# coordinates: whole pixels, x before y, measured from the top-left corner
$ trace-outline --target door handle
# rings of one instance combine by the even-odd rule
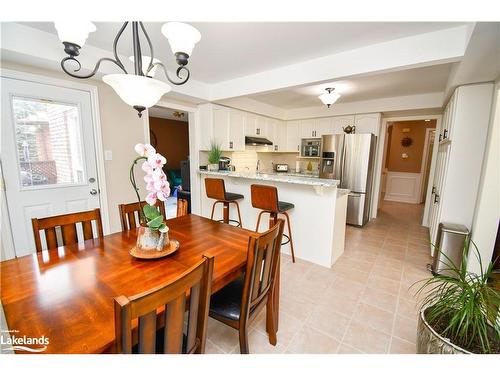
[[[443,139],[447,139],[447,135],[448,131],[447,129],[444,129],[443,135]]]
[[[90,194],[95,196],[96,194],[97,196],[98,192],[96,189],[91,189],[90,192]]]
[[[439,203],[439,195],[436,194],[434,198],[434,203]]]

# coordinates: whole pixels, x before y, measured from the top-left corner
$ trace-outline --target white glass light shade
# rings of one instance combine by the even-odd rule
[[[197,29],[190,25],[185,23],[177,22],[170,22],[163,25],[161,30],[164,36],[168,39],[171,49],[174,54],[178,52],[184,53],[191,57],[193,48],[196,43],[200,41],[201,37],[200,33]]]
[[[171,87],[167,84],[161,81],[143,76],[128,74],[111,74],[103,76],[103,81],[112,87],[122,100],[131,106],[143,107],[147,108],[151,107],[157,103],[163,95],[171,90]]]
[[[333,92],[328,93],[328,92],[317,97],[324,103],[322,104],[324,104],[329,106],[333,104],[339,99],[341,95],[337,93]]]
[[[147,75],[151,77],[154,77],[157,69],[157,66],[153,67],[149,72],[150,73],[146,74],[151,58],[150,56],[142,56],[142,70],[144,75]],[[157,58],[153,58],[153,63],[156,63],[161,61]],[[134,62],[134,56],[129,56],[130,61]]]
[[[75,44],[79,46],[79,47],[83,47],[88,36],[90,32],[96,31],[96,26],[92,22],[86,21],[55,21],[54,24],[61,42],[67,42]]]

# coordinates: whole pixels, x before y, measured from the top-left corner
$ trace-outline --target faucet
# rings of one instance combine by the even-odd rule
[[[259,173],[260,171],[260,160],[257,160],[256,168],[256,172]]]

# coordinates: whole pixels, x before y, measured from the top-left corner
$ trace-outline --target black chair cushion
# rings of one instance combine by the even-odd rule
[[[228,201],[235,201],[241,199],[245,198],[244,197],[243,195],[235,193],[226,192],[225,195],[225,199]]]
[[[278,204],[278,208],[279,212],[284,212],[289,210],[293,208],[294,208],[294,204],[286,202],[279,201]]]
[[[210,315],[214,314],[231,320],[238,321],[240,316],[241,302],[244,283],[244,276],[240,276],[240,277],[223,288],[213,295],[212,295],[210,303]]]

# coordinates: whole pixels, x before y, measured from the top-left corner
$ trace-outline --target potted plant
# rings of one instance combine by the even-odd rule
[[[212,141],[211,144],[210,149],[208,153],[208,161],[209,163],[207,167],[209,171],[218,171],[219,169],[219,161],[222,155],[222,151],[220,145],[214,141]]]
[[[446,274],[436,274],[423,282],[417,293],[425,296],[422,300],[418,326],[417,353],[432,354],[464,354],[476,353],[480,354],[495,353],[500,353],[500,292],[493,287],[489,280],[493,269],[492,261],[484,272],[480,254],[475,244],[471,241],[474,247],[474,254],[478,259],[481,270],[479,275],[468,271],[469,242],[465,240],[461,265],[457,266],[443,253]]]
[[[137,241],[136,248],[142,251],[154,250],[161,251],[169,245],[168,228],[164,222],[164,218],[156,205],[157,200],[165,201],[170,194],[170,187],[162,167],[166,164],[166,159],[160,154],[149,144],[136,144],[135,151],[140,155],[133,162],[130,168],[130,180],[136,194],[139,204],[141,201],[134,173],[134,168],[140,160],[144,160],[141,166],[142,170],[146,173],[144,179],[148,193],[145,199],[147,204],[139,211],[140,227],[137,236]]]

